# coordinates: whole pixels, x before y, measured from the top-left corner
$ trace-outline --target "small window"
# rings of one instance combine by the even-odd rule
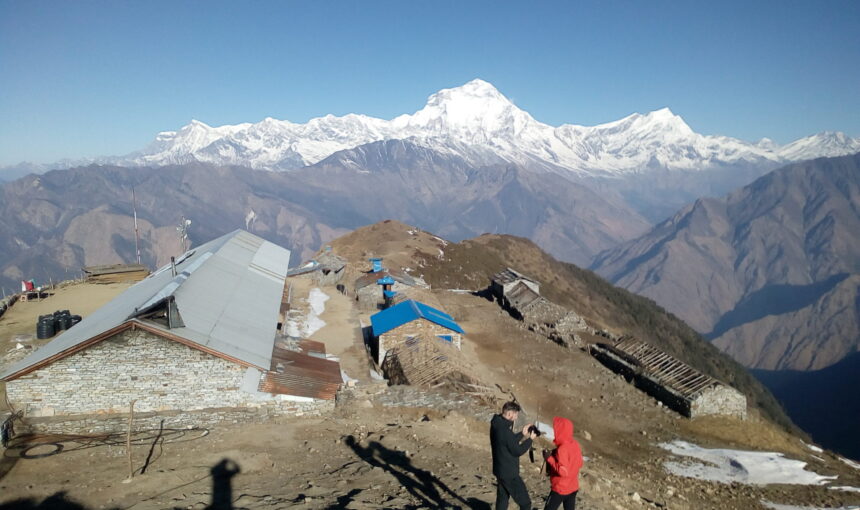
[[[451,335],[437,335],[437,337],[448,342],[453,342],[453,336]]]

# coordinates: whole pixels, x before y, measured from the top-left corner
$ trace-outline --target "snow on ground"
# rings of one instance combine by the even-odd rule
[[[318,288],[313,288],[309,294],[308,301],[310,306],[310,310],[305,320],[304,331],[305,337],[309,337],[327,324],[319,316],[325,311],[325,301],[331,298]]]
[[[808,507],[789,505],[773,503],[768,501],[763,500],[762,504],[766,507],[773,510],[856,510],[860,509],[860,507],[854,506],[834,508]]]
[[[301,337],[307,338],[327,324],[319,316],[325,311],[325,303],[330,297],[318,288],[315,288],[310,291],[307,301],[309,305],[308,315],[297,318],[294,316],[288,319],[286,325],[286,331],[288,336],[300,338]]]
[[[841,461],[853,468],[859,470],[860,470],[860,463],[858,463],[849,459],[842,457],[838,457]]]
[[[823,449],[814,445],[808,444],[804,442],[803,444],[810,450],[814,452],[821,453],[823,452]]]
[[[833,487],[828,487],[832,490],[834,490],[846,492],[851,492],[860,493],[860,488],[848,486],[831,486]]]
[[[836,478],[835,476],[825,476],[805,470],[806,462],[785,458],[782,453],[748,451],[724,449],[707,449],[685,441],[678,440],[658,445],[676,455],[698,460],[664,461],[664,468],[675,475],[725,483],[737,482],[751,485],[784,484],[819,485]]]

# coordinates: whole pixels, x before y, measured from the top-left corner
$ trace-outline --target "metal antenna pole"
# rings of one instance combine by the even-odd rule
[[[139,245],[139,233],[137,216],[136,209],[136,200],[134,187],[132,187],[133,209],[134,222],[135,242],[136,254],[138,266],[141,264],[141,255]]]

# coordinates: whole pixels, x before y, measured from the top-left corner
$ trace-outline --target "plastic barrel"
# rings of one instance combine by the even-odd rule
[[[41,316],[37,324],[37,339],[46,339],[51,337],[55,335],[56,331],[55,321],[53,316],[50,315],[46,316]]]
[[[56,329],[59,331],[68,329],[73,326],[73,322],[71,316],[63,314],[56,318]]]

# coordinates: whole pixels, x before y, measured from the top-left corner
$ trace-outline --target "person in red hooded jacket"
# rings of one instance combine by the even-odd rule
[[[564,510],[574,510],[579,486],[579,472],[583,464],[583,460],[580,445],[573,437],[574,428],[572,422],[568,419],[560,417],[554,417],[553,423],[554,435],[554,443],[558,447],[551,451],[544,450],[544,457],[546,461],[547,470],[551,483],[551,491],[543,510],[557,510],[562,503]]]

